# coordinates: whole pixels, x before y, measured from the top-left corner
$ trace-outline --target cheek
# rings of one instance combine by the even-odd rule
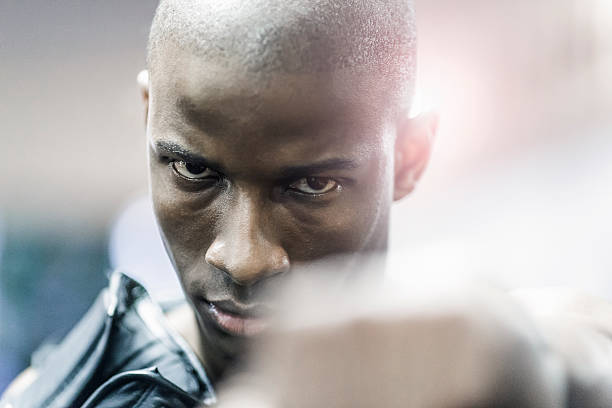
[[[383,173],[373,172],[373,177],[363,181],[352,188],[347,188],[338,200],[326,207],[311,209],[297,209],[291,212],[293,227],[284,242],[292,260],[304,261],[334,254],[386,249],[387,239],[389,208],[391,202],[390,185]]]
[[[212,242],[216,228],[216,221],[219,217],[215,214],[214,207],[209,205],[203,205],[201,201],[206,198],[194,196],[178,190],[172,186],[163,177],[156,177],[152,175],[151,184],[152,198],[156,215],[166,247],[178,273],[182,277],[190,270],[199,269],[195,266],[203,261],[205,252]]]
[[[327,210],[325,214],[311,214],[309,222],[297,225],[285,237],[285,245],[292,261],[307,261],[323,257],[328,255],[359,251],[365,248],[368,242],[372,223],[369,215],[359,208],[352,207],[339,211]]]

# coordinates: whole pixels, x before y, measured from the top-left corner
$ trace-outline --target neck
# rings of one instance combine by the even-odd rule
[[[205,352],[206,348],[203,341],[197,319],[193,310],[188,303],[170,311],[167,315],[170,324],[181,336],[185,340],[202,364],[210,381],[214,383],[221,377],[223,372],[222,368],[217,361]]]
[[[188,303],[171,311],[167,316],[171,325],[182,337],[188,344],[202,364],[209,379],[214,385],[224,378],[227,374],[227,368],[232,365],[235,359],[221,353],[215,353],[211,351],[215,349],[207,344],[205,339],[202,335],[202,329],[191,306]]]

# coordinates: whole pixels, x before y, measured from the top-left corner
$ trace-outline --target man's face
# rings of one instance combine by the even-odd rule
[[[239,349],[241,340],[260,331],[265,326],[259,316],[272,307],[262,295],[264,288],[279,281],[297,266],[331,255],[354,254],[386,249],[388,213],[393,194],[393,145],[395,122],[387,111],[384,90],[372,81],[372,75],[346,72],[293,74],[279,73],[265,75],[244,71],[230,61],[212,62],[194,56],[187,51],[175,49],[167,52],[152,74],[151,80],[148,128],[152,198],[164,241],[186,294],[196,313],[206,347],[231,355]]]

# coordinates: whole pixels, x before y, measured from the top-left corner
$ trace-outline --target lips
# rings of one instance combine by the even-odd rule
[[[261,316],[265,314],[260,308],[250,307],[252,308],[243,308],[230,301],[226,301],[212,302],[204,300],[202,302],[207,313],[216,324],[220,328],[227,333],[235,335],[248,337],[256,335],[263,331],[268,327],[269,323],[268,319]]]

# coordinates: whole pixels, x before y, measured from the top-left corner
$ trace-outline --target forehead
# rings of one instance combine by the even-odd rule
[[[157,104],[162,104],[165,109],[184,111],[189,108],[205,111],[224,110],[228,114],[238,110],[242,118],[262,117],[274,114],[280,118],[301,119],[311,116],[331,116],[340,119],[355,115],[351,120],[367,119],[372,113],[382,120],[395,101],[392,83],[386,82],[367,69],[343,69],[321,72],[288,73],[281,71],[265,71],[255,72],[242,65],[240,60],[204,58],[179,47],[166,46],[163,52],[164,57],[159,59],[152,74],[151,93]]]
[[[210,144],[240,145],[297,152],[305,155],[307,150],[316,151],[332,144],[352,143],[357,147],[382,145],[385,134],[393,124],[393,114],[390,93],[371,73],[345,70],[313,73],[255,73],[230,60],[211,61],[178,48],[170,48],[156,66],[151,78],[151,95],[150,122],[155,131],[154,137],[173,137],[178,144],[188,144],[199,150],[211,150]]]

